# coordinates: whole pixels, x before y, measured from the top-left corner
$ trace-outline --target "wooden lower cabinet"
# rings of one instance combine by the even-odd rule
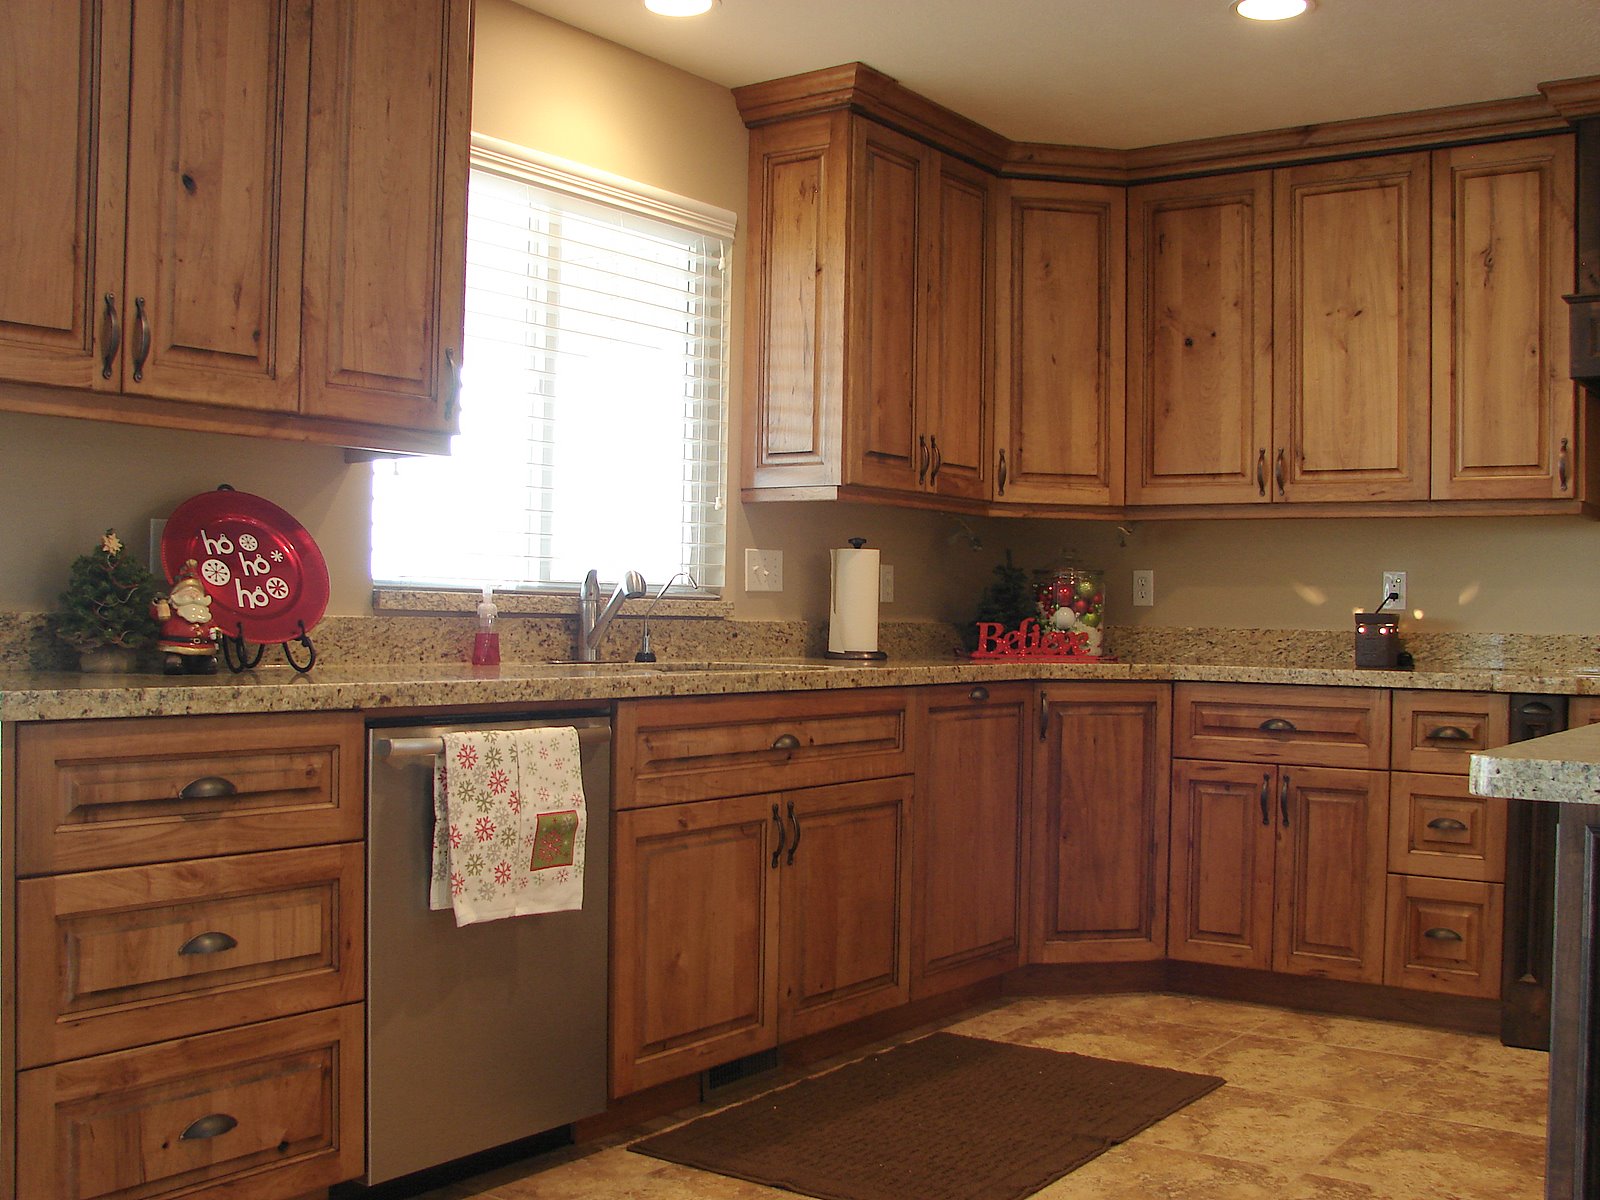
[[[909,878],[910,780],[905,776],[791,791],[619,811],[613,853],[611,1091],[616,1097],[909,1001]]]
[[[1386,774],[1344,769],[1178,760],[1173,771],[1170,958],[1361,982],[1383,981],[1387,827]]]
[[[1171,694],[1167,684],[1115,683],[1041,687],[1038,736],[1034,759],[1029,952],[1031,962],[1102,962],[1155,960],[1165,956],[1167,925],[1167,813],[1170,766]]]
[[[1034,689],[1032,684],[923,688],[913,709],[917,752],[912,898],[912,997],[918,998],[988,978],[1016,966],[1021,942],[1020,891],[1026,760],[1032,735]]]
[[[1388,882],[1388,951],[1384,981],[1390,985],[1459,995],[1495,998],[1500,994],[1500,960],[1504,907],[1504,885],[1474,881],[1390,875]]]

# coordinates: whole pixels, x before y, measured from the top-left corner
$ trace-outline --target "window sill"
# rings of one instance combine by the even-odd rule
[[[372,607],[375,614],[415,616],[428,615],[451,616],[475,615],[482,592],[471,590],[413,590],[381,586],[373,590]],[[532,592],[495,591],[494,600],[499,618],[524,617],[575,616],[578,605],[577,590],[553,590]],[[650,612],[651,619],[712,619],[731,618],[734,609],[731,600],[716,597],[670,594],[660,600]],[[654,597],[626,601],[618,616],[643,616]]]

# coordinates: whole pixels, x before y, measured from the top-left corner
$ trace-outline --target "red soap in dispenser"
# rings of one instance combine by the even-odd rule
[[[478,628],[474,638],[471,661],[474,666],[500,665],[499,633],[495,626],[497,608],[493,601],[492,588],[487,586],[483,590],[483,597],[477,609]]]

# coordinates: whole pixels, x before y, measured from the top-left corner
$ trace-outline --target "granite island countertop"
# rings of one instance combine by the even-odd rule
[[[1600,676],[1572,672],[1543,674],[1481,669],[1438,671],[1386,671],[1369,669],[1147,662],[974,661],[946,658],[898,660],[862,665],[821,660],[611,662],[594,664],[509,663],[492,669],[453,664],[320,666],[302,677],[283,667],[211,676],[118,675],[98,676],[73,673],[0,673],[0,720],[19,721],[238,713],[494,706],[551,702],[600,702],[628,698],[1015,681],[1130,680],[1214,682],[1600,695]]]
[[[1469,787],[1475,795],[1550,802],[1600,805],[1600,725],[1588,725],[1471,755]]]

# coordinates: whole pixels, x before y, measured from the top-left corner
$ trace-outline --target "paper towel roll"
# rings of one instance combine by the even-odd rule
[[[864,656],[878,654],[879,551],[875,549],[853,548],[832,549],[832,587],[830,601],[828,651],[830,655]]]

